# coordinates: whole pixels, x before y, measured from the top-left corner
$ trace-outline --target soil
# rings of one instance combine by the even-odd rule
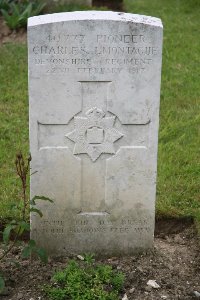
[[[122,298],[126,293],[128,300],[152,300],[167,299],[171,300],[180,299],[184,300],[197,299],[200,292],[200,263],[199,248],[200,244],[193,224],[189,222],[179,222],[173,220],[169,221],[158,221],[157,232],[155,239],[154,248],[143,254],[127,257],[110,257],[106,259],[97,259],[96,263],[108,264],[117,269],[125,273],[126,277]],[[49,283],[52,275],[56,270],[64,268],[70,259],[69,257],[57,258],[49,258],[49,262],[46,266],[37,260],[30,261],[20,259],[21,245],[13,248],[7,259],[2,263],[1,268],[6,279],[6,286],[5,295],[0,296],[1,300],[47,300],[42,290],[41,286],[46,283]],[[148,280],[155,280],[160,287],[156,289],[147,285]],[[177,227],[175,231],[169,231],[170,225]],[[158,229],[159,225],[160,231]]]

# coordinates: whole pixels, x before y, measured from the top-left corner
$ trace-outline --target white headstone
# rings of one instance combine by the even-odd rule
[[[65,13],[39,16],[30,18],[28,25],[29,59],[30,136],[30,146],[32,157],[32,173],[36,172],[31,178],[31,197],[38,195],[47,196],[55,200],[53,204],[41,201],[38,206],[43,213],[43,217],[31,214],[31,236],[41,246],[45,247],[50,253],[59,254],[90,252],[103,255],[131,254],[135,252],[152,246],[154,231],[156,180],[160,86],[162,47],[162,23],[158,18],[121,13],[92,11]]]

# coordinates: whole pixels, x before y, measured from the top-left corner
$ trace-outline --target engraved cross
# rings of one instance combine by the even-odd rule
[[[107,214],[107,195],[106,188],[107,160],[113,156],[110,155],[115,155],[120,147],[131,147],[130,142],[132,136],[136,136],[136,132],[139,126],[122,125],[116,115],[112,114],[107,110],[108,94],[109,86],[113,82],[90,82],[81,82],[82,96],[82,112],[72,118],[68,124],[44,124],[38,123],[38,142],[39,150],[45,149],[56,148],[70,149],[72,157],[80,162],[81,166],[81,180],[80,184],[81,188],[80,193],[80,214]],[[142,145],[142,141],[136,141],[137,144]],[[143,138],[142,132],[140,129],[140,137]]]

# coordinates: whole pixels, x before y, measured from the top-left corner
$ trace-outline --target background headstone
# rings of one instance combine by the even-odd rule
[[[47,248],[50,253],[59,254],[90,252],[103,255],[116,254],[114,255],[130,254],[152,246],[154,230],[158,131],[162,44],[162,22],[157,18],[114,12],[93,12],[79,12],[45,15],[30,18],[28,26],[29,56],[30,137],[30,145],[32,157],[32,173],[36,172],[31,178],[31,198],[35,195],[43,195],[54,199],[54,203],[40,203],[39,207],[45,215],[41,218],[33,213],[31,217],[31,236],[41,246]]]
[[[111,1],[105,0],[93,0],[92,3],[93,6],[100,7],[106,7],[110,10],[117,11],[123,11],[123,0],[109,0]]]
[[[66,5],[66,6],[69,5],[75,5],[73,6],[79,5],[88,6],[92,6],[92,0],[40,0],[43,1],[45,4],[45,11],[50,11],[56,7],[62,7]]]
[[[45,6],[44,11],[47,13],[51,12],[53,10],[54,12],[55,8],[57,11],[64,11],[62,10],[70,11],[75,9],[76,10],[81,9],[82,5],[83,7],[92,6],[92,0],[40,0],[45,3]],[[80,9],[79,7],[80,5]]]

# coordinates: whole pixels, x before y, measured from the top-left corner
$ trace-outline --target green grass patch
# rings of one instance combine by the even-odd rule
[[[56,272],[52,279],[52,284],[44,288],[45,292],[49,299],[54,300],[62,300],[66,299],[77,300],[113,300],[122,299],[119,296],[123,286],[125,277],[122,272],[118,272],[108,265],[96,265],[92,263],[84,262],[82,264],[78,264],[75,260],[71,260],[68,265],[64,270]]]
[[[157,207],[157,216],[171,216],[175,217],[190,216],[200,220],[200,112],[200,100],[199,67],[200,54],[199,47],[200,25],[199,27],[200,11],[200,1],[196,0],[124,0],[126,8],[129,12],[140,14],[149,15],[161,18],[163,22],[164,28],[163,62],[162,73],[161,103],[160,116],[159,146],[158,161]]]
[[[28,100],[27,87],[28,83],[27,78],[27,51],[25,45],[8,45],[0,47],[0,128],[0,168],[1,172],[0,177],[0,219],[4,219],[11,218],[12,212],[8,205],[21,197],[21,192],[20,181],[15,170],[15,157],[17,152],[21,149],[26,155],[29,151],[28,140]]]
[[[160,120],[158,166],[157,203],[157,217],[194,217],[200,223],[200,133],[200,99],[199,66],[200,55],[199,44],[200,28],[199,24],[200,16],[200,0],[124,0],[126,10],[130,12],[160,17],[164,25],[164,37]],[[28,107],[27,84],[27,53],[25,45],[5,45],[0,48],[0,162],[1,173],[0,178],[0,218],[6,218],[12,216],[7,204],[20,197],[19,181],[16,176],[14,162],[16,153],[20,148],[24,153],[28,153]]]

